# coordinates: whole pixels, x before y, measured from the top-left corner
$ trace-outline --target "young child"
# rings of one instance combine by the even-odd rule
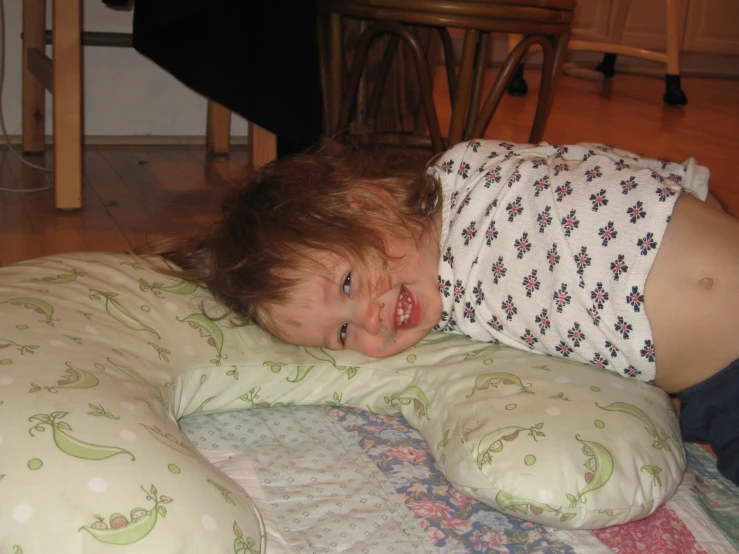
[[[685,440],[709,442],[718,455],[719,472],[739,485],[739,349],[739,221],[706,203],[709,171],[691,159],[682,164],[649,159],[598,144],[530,145],[484,140],[458,144],[431,162],[424,174],[391,173],[385,165],[351,155],[311,154],[282,159],[262,168],[233,201],[224,204],[224,217],[211,233],[188,249],[164,253],[177,266],[176,275],[201,282],[226,306],[288,342],[299,345],[356,350],[375,357],[389,356],[411,347],[432,329],[464,334],[472,338],[584,362],[656,385],[681,399],[681,429]]]

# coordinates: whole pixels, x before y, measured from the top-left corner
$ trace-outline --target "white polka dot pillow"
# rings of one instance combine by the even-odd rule
[[[176,376],[192,366],[219,362],[218,336],[208,335],[208,325],[190,304],[193,286],[169,287],[126,255],[83,254],[51,257],[0,269],[0,515],[0,552],[31,554],[62,553],[180,553],[233,552],[235,545],[251,545],[236,552],[264,552],[262,520],[247,494],[204,461],[181,434],[175,418],[179,402],[172,389]]]
[[[431,335],[408,352],[381,361],[357,354],[287,346],[252,326],[234,328],[201,315],[198,304],[209,296],[194,285],[159,276],[128,256],[86,253],[45,258],[0,269],[0,493],[0,552],[109,552],[112,544],[121,552],[264,552],[264,533],[259,515],[246,493],[199,457],[177,427],[177,419],[192,413],[297,404],[343,404],[406,417],[433,447],[441,469],[460,490],[496,508],[545,525],[567,528],[603,527],[647,516],[672,495],[686,465],[677,425],[667,396],[658,389],[590,368],[446,335]]]

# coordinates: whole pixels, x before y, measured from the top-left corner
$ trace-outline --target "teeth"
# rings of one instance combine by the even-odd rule
[[[411,310],[411,300],[404,287],[401,290],[400,297],[396,311],[396,327],[400,327],[406,323],[409,319]],[[407,312],[402,308],[405,302],[408,306]]]

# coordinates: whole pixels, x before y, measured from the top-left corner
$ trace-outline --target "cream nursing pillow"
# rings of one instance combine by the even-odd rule
[[[686,462],[677,420],[668,396],[658,388],[587,366],[490,344],[476,343],[458,335],[432,334],[406,353],[381,360],[370,359],[353,352],[333,352],[315,348],[299,348],[285,345],[253,326],[238,331],[239,363],[229,354],[231,366],[194,369],[177,381],[176,395],[181,399],[180,414],[299,404],[338,404],[355,406],[386,415],[402,415],[425,437],[446,477],[463,493],[507,513],[548,526],[573,529],[606,527],[646,517],[670,498],[681,481]],[[238,382],[225,379],[224,375],[237,370]]]

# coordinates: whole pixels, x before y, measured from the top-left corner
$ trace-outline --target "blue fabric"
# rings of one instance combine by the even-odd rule
[[[720,473],[735,484],[739,485],[739,360],[735,360],[732,364],[710,378],[676,395],[681,402],[680,417],[680,426],[683,440],[690,442],[708,442],[718,456],[717,467]]]

